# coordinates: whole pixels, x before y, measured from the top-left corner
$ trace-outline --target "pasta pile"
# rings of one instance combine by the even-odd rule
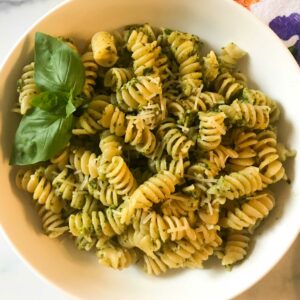
[[[238,62],[247,54],[232,42],[223,48],[218,55],[214,50],[204,55],[200,54],[202,44],[197,36],[169,29],[153,29],[149,24],[126,26],[123,30],[113,33],[99,32],[94,35],[87,50],[81,56],[85,71],[85,81],[82,94],[88,101],[80,109],[73,127],[71,141],[63,151],[47,162],[21,168],[18,172],[16,180],[18,187],[32,194],[45,233],[51,238],[67,235],[72,236],[77,247],[85,251],[95,250],[99,263],[115,269],[122,269],[140,261],[149,275],[160,275],[169,269],[186,268],[202,268],[204,262],[214,255],[220,259],[223,266],[229,267],[245,258],[253,231],[275,206],[275,199],[267,187],[281,180],[287,180],[283,162],[295,154],[277,142],[276,125],[280,113],[278,105],[262,92],[248,87],[245,75],[238,71]],[[34,81],[34,61],[24,68],[19,87],[19,112],[24,115],[31,107],[31,98],[39,93]],[[66,40],[70,47],[77,48],[71,41]]]

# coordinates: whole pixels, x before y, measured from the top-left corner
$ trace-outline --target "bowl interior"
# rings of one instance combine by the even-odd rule
[[[213,262],[208,264],[206,270],[188,270],[171,273],[159,278],[149,277],[135,267],[119,272],[98,265],[96,257],[92,254],[79,252],[70,241],[60,240],[51,240],[42,235],[38,219],[29,199],[25,194],[17,190],[14,183],[14,171],[9,167],[8,162],[14,134],[19,119],[10,112],[17,98],[16,89],[16,81],[20,75],[22,67],[32,59],[32,49],[35,31],[40,31],[55,35],[72,37],[82,48],[95,31],[112,30],[127,24],[148,22],[152,25],[172,28],[196,34],[205,42],[208,47],[217,50],[232,40],[249,53],[243,68],[251,80],[252,87],[260,88],[274,99],[280,102],[283,109],[279,130],[280,140],[291,147],[298,150],[300,139],[299,133],[296,129],[300,123],[295,103],[300,94],[300,74],[297,66],[292,57],[271,31],[243,9],[230,0],[199,0],[171,1],[145,0],[85,1],[75,0],[67,2],[49,14],[39,22],[21,39],[1,70],[0,81],[1,162],[1,178],[0,217],[2,228],[16,250],[34,270],[69,294],[86,299],[118,299],[126,295],[125,299],[142,299],[167,298],[172,294],[173,299],[188,299],[198,295],[203,299],[224,299],[233,297],[250,286],[263,276],[279,260],[289,247],[299,231],[300,221],[298,214],[300,210],[300,202],[298,198],[300,190],[299,177],[296,172],[299,168],[299,157],[288,164],[288,174],[293,184],[280,183],[275,189],[277,198],[277,206],[257,234],[255,240],[255,247],[246,260],[229,273]]]

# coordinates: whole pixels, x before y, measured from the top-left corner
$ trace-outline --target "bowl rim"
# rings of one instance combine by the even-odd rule
[[[252,12],[235,1],[231,0],[215,0],[218,1],[226,2],[226,6],[230,6],[237,10],[252,22],[263,29],[277,45],[277,46],[282,48],[287,53],[286,58],[298,74],[300,79],[300,67],[291,53],[281,40],[270,27],[252,13]],[[21,252],[10,238],[8,233],[0,222],[0,232],[13,251],[17,256],[28,268],[31,272],[45,283],[54,288],[64,295],[72,298],[73,299],[79,299],[77,295],[74,294],[70,291],[65,289],[53,280],[48,278],[46,274],[36,268],[25,255]],[[9,59],[18,46],[34,28],[46,18],[54,13],[58,10],[72,2],[77,2],[82,0],[64,0],[47,11],[34,21],[14,43],[2,60],[0,64],[0,76]],[[290,243],[286,245],[285,249],[278,255],[273,264],[266,267],[263,272],[252,281],[244,285],[243,289],[234,291],[231,296],[232,299],[247,291],[269,274],[275,267],[281,261],[298,238],[300,231],[300,225],[298,229],[290,239]]]

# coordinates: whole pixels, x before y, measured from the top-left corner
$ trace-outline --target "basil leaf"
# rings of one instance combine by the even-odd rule
[[[24,116],[23,117],[20,123],[15,136],[14,145],[12,155],[10,160],[10,164],[15,165],[28,165],[47,160],[54,156],[67,145],[71,137],[71,132],[73,120],[73,116],[72,114],[66,117],[65,113],[48,112],[39,108],[33,108],[29,114]]]
[[[53,111],[58,112],[63,112],[68,102],[68,95],[67,93],[55,92],[57,93],[51,92],[42,92],[32,98],[32,106],[37,107],[38,107],[43,110],[45,110],[49,112]]]
[[[85,70],[80,57],[76,51],[70,47],[63,41],[40,32],[37,32],[35,38],[35,71],[34,78],[36,84],[41,91],[60,92],[68,92],[73,91],[73,95],[78,95],[82,90],[85,79]]]
[[[67,103],[65,107],[66,116],[67,116],[71,115],[75,110],[76,112],[76,108],[73,103],[73,99],[72,95],[70,95]]]

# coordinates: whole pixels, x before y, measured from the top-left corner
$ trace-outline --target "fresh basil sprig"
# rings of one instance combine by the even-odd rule
[[[81,91],[83,87],[85,79],[85,71],[80,56],[65,42],[61,40],[42,33],[38,32],[35,37],[35,83],[41,91],[60,92],[66,92],[68,93],[72,91],[74,95],[78,95]]]
[[[64,41],[39,32],[35,35],[35,83],[41,92],[32,99],[32,104],[33,108],[23,117],[16,132],[10,163],[14,165],[27,165],[45,161],[56,155],[60,151],[67,145],[71,137],[71,133],[73,122],[73,114],[78,106],[82,104],[83,100],[80,96],[85,80],[85,71],[80,57],[76,51],[70,47]]]
[[[39,108],[35,108],[28,114],[23,117],[16,132],[15,139],[15,143],[12,155],[12,164],[19,165],[28,165],[47,160],[52,157],[65,147],[71,137],[71,133],[73,118],[73,114],[66,117],[65,113],[59,112],[58,113],[45,111]]]

